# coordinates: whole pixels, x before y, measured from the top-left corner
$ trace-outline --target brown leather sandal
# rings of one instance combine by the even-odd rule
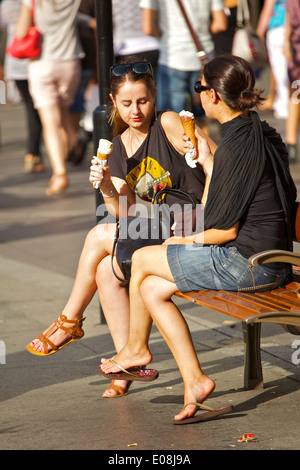
[[[117,395],[104,395],[105,391],[102,395],[103,398],[115,398],[123,396],[127,394],[130,387],[132,383],[132,381],[128,381],[126,387],[121,386],[114,383],[116,381],[114,380],[113,379],[107,389],[108,390],[112,390],[117,393],[115,394]]]
[[[41,334],[36,338],[43,343],[44,352],[38,351],[34,349],[30,342],[26,348],[29,352],[35,355],[42,356],[47,356],[53,354],[72,342],[80,339],[84,336],[84,332],[82,328],[82,323],[86,318],[81,318],[77,320],[68,320],[65,315],[61,314],[59,318],[45,331],[45,334]],[[56,346],[50,341],[49,337],[58,330],[59,328],[72,336],[66,339],[60,346]],[[65,324],[63,323],[70,323],[73,324],[69,327],[62,326]],[[49,347],[52,349],[49,351]]]
[[[68,178],[66,174],[55,174],[50,178],[48,187],[46,190],[46,195],[57,195],[62,193],[67,189],[68,185]]]

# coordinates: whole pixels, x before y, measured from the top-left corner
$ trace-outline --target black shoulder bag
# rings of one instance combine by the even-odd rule
[[[147,218],[134,216],[120,219],[117,223],[111,259],[112,270],[117,279],[122,282],[128,283],[131,275],[131,262],[132,254],[138,249],[147,246],[156,245],[160,245],[168,238],[173,235],[171,232],[171,226],[175,223],[174,236],[186,236],[192,233],[197,233],[201,222],[202,207],[190,194],[178,189],[163,189],[156,194],[154,200],[154,218]],[[114,257],[116,254],[116,260],[125,278],[121,278],[115,271],[113,264]],[[166,199],[172,195],[180,199],[180,203],[172,205],[167,204]]]

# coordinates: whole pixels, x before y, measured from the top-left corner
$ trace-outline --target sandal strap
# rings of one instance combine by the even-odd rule
[[[126,391],[127,387],[119,386],[121,385],[116,385],[113,383],[112,383],[108,386],[107,390],[111,390],[115,391],[118,395],[122,394]]]
[[[121,371],[130,376],[135,375],[125,369],[117,363],[114,359],[115,355],[114,357],[108,360],[114,365]],[[145,369],[146,366],[133,366],[132,369],[137,369],[137,371],[141,371]]]
[[[190,402],[186,404],[183,409],[187,407],[189,405],[194,405],[201,409],[203,409],[209,411],[217,411],[213,408],[208,406],[201,403],[194,402]]]
[[[55,345],[50,341],[51,340],[42,334],[41,334],[36,338],[39,339],[43,344],[43,346],[45,354],[47,354],[49,350],[49,345],[54,351],[58,350],[58,346]]]
[[[56,329],[50,333],[49,337],[50,336],[59,328],[66,332],[72,336],[72,338],[80,338],[84,335],[84,331],[82,329],[82,323],[85,319],[85,317],[81,317],[80,319],[73,321],[75,320],[69,320],[65,315],[61,314],[59,318],[55,321],[55,325]],[[64,323],[72,323],[72,326],[68,327],[63,326]]]

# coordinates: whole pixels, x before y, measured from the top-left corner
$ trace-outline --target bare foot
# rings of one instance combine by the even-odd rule
[[[185,406],[181,412],[174,417],[175,421],[179,421],[194,416],[198,409],[196,405],[188,404],[189,403],[203,403],[206,398],[212,393],[215,387],[215,382],[205,375],[203,375],[201,382],[199,382],[192,387],[185,391],[185,396],[184,400]]]
[[[117,355],[112,358],[114,361],[125,369],[142,366],[149,364],[152,360],[152,355],[148,349],[142,352],[134,352],[126,345]],[[99,367],[100,367],[102,371],[106,374],[119,372],[120,369],[113,364],[110,359],[101,359],[101,363]]]

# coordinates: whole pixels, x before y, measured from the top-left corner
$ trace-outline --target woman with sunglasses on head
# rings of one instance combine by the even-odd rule
[[[197,201],[201,201],[204,184],[204,175],[200,165],[196,168],[189,168],[183,155],[189,150],[189,146],[183,138],[183,130],[179,116],[173,112],[162,112],[156,119],[155,106],[155,85],[151,65],[147,62],[135,62],[134,58],[128,62],[111,67],[111,99],[113,104],[111,117],[114,127],[113,149],[108,161],[110,165],[103,168],[92,164],[90,178],[91,183],[98,183],[108,210],[118,218],[127,216],[129,208],[135,204],[137,195],[144,199],[151,200],[157,184],[170,188],[182,189],[192,194]],[[102,222],[88,233],[80,258],[76,277],[71,295],[59,319],[26,347],[31,353],[43,356],[52,354],[72,341],[79,339],[83,336],[82,324],[84,312],[98,288],[99,297],[116,349],[120,350],[127,342],[129,327],[129,303],[127,288],[114,276],[111,265],[111,255],[113,246],[116,224]],[[115,381],[105,393],[105,397],[121,396],[127,392],[129,385],[128,381]],[[121,277],[121,272],[116,263],[115,269]],[[121,198],[127,204],[119,204]],[[209,141],[213,152],[213,143]]]
[[[206,177],[206,184],[202,201],[204,205],[204,231],[192,236],[168,239],[162,246],[145,247],[135,252],[132,261],[132,273],[130,285],[130,330],[128,344],[112,359],[102,359],[99,371],[111,379],[117,371],[147,364],[153,359],[148,347],[151,324],[153,320],[171,349],[184,381],[184,408],[175,418],[175,422],[184,422],[195,415],[197,410],[213,391],[216,384],[201,370],[188,327],[183,316],[171,299],[176,291],[186,292],[206,289],[250,292],[273,289],[286,282],[291,274],[291,267],[284,264],[270,264],[254,267],[249,266],[248,258],[255,253],[269,249],[292,250],[292,220],[296,189],[290,174],[286,148],[278,133],[265,122],[260,121],[259,115],[252,108],[259,105],[262,99],[260,91],[255,86],[255,78],[253,70],[245,60],[232,56],[220,56],[209,62],[204,68],[202,81],[196,84],[195,90],[200,93],[202,104],[207,116],[220,122],[222,139],[214,155],[198,132],[198,161],[203,167]]]

